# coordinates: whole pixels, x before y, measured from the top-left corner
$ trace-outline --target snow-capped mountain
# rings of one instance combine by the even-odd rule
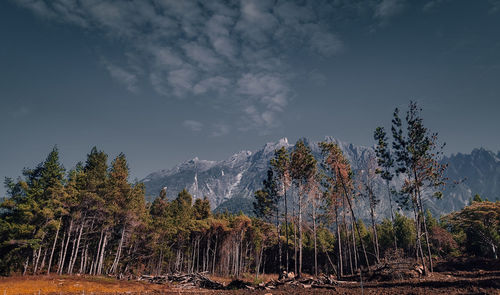
[[[253,193],[261,188],[270,160],[273,156],[275,150],[284,146],[290,151],[293,147],[285,137],[276,142],[267,143],[264,147],[256,151],[242,151],[223,161],[208,161],[195,158],[180,164],[170,169],[152,173],[142,180],[145,185],[147,198],[151,200],[158,196],[161,189],[166,187],[167,197],[171,199],[175,198],[179,191],[185,188],[196,198],[207,197],[210,201],[212,208],[220,210],[228,209],[233,212],[241,211],[248,213],[252,211]],[[500,196],[500,153],[496,155],[483,149],[476,149],[470,154],[456,154],[442,160],[449,163],[447,175],[451,183],[445,188],[443,200],[436,200],[431,195],[424,197],[425,206],[435,214],[439,215],[463,208],[476,192],[492,201]],[[355,174],[361,170],[366,169],[368,161],[376,155],[372,147],[356,146],[342,142],[332,137],[325,137],[326,141],[334,142],[339,145],[348,159]],[[381,198],[378,207],[378,216],[388,216],[390,207],[385,184],[380,178],[375,181],[375,192]],[[306,143],[311,149],[316,158],[321,162],[321,153],[317,142],[312,142],[305,139]],[[366,200],[358,197],[359,216],[368,218],[368,211],[364,209]],[[393,185],[397,186],[401,183],[401,179],[393,179]],[[453,181],[462,181],[454,185]]]

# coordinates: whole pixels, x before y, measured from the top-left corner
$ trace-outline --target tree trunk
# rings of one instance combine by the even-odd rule
[[[428,256],[430,265],[429,265],[431,269],[430,270],[432,273],[432,260],[429,243],[428,242],[427,228],[425,222],[425,218],[424,214],[421,200],[419,187],[418,182],[419,182],[415,168],[413,168],[414,179],[415,183],[415,201],[417,209],[418,217],[418,222],[419,230],[421,233],[422,227],[422,218],[423,220],[423,226],[427,243]],[[427,275],[427,271],[424,260],[425,260],[423,253],[421,241],[421,235],[418,235],[418,243],[422,257],[422,262],[424,270],[424,275]]]
[[[64,245],[66,237],[66,231],[64,231],[63,236],[61,242],[59,254],[58,267],[58,272],[61,267],[61,263],[64,250]]]
[[[97,270],[99,258],[100,258],[100,253],[103,239],[104,229],[101,229],[101,232],[99,242],[97,247],[97,251],[95,259],[93,259],[93,262],[91,268],[91,275],[95,275]]]
[[[276,208],[276,226],[278,241],[278,277],[281,278],[282,276],[282,245],[280,236],[281,236],[280,226],[279,217],[279,210],[277,205]]]
[[[338,268],[336,268],[331,259],[328,253],[327,249],[325,249],[325,246],[321,243],[321,239],[319,242],[319,243],[323,251],[327,257],[328,260],[331,266],[335,272],[338,278]]]
[[[292,209],[293,231],[294,229],[294,273],[297,274],[297,230],[295,216],[295,206],[293,206]]]
[[[299,260],[298,277],[300,278],[302,274],[302,270],[303,246],[303,239],[302,220],[302,193],[299,192],[299,196],[298,213],[298,221],[299,241]]]
[[[209,235],[207,233],[207,237],[206,239],[207,241],[206,250],[204,262],[204,266],[203,271],[208,271],[209,267],[209,262],[210,244],[211,240]]]
[[[372,239],[374,250],[375,255],[377,264],[380,263],[380,257],[378,241],[378,237],[376,228],[375,219],[374,204],[375,206],[374,200],[375,202],[374,197],[372,193],[369,193],[370,205],[370,213],[372,229],[373,234]]]
[[[88,256],[88,243],[89,242],[85,241],[84,252],[83,252],[81,260],[79,273],[82,274],[86,272]]]
[[[285,225],[286,243],[286,250],[285,248],[286,254],[286,272],[288,275],[289,269],[289,246],[288,219],[288,212],[287,197],[286,188],[284,191],[285,213]]]
[[[117,250],[113,264],[110,270],[110,273],[115,274],[116,274],[117,269],[119,261],[120,260],[123,243],[125,232],[125,227],[123,227],[122,230],[121,237]]]
[[[393,229],[394,245],[394,249],[397,250],[397,238],[396,234],[395,221],[392,203],[392,194],[390,189],[390,185],[388,180],[386,180],[386,184],[387,188],[389,201],[390,205],[391,217],[391,221]]]
[[[29,256],[27,256],[25,262],[23,266],[23,274],[21,275],[25,276],[26,274],[29,263]]]
[[[104,238],[101,251],[100,254],[99,262],[98,264],[97,275],[101,275],[102,273],[103,265],[105,256],[104,255],[105,250],[107,243],[107,241],[108,235],[107,230],[104,235]]]
[[[352,245],[353,249],[354,265],[354,270],[358,269],[358,265],[359,267],[361,264],[361,263],[358,258],[359,258],[358,251],[358,249],[355,237],[355,227],[357,224],[355,226],[354,222],[354,219],[351,219],[351,229]],[[359,261],[359,265],[358,262],[358,260]]]
[[[81,226],[80,225],[80,230],[76,244],[76,250],[75,255],[71,261],[70,259],[70,266],[68,272],[70,274],[72,274],[74,266],[75,263],[78,256],[78,254],[81,238],[85,222],[83,219]],[[81,259],[83,259],[83,248],[82,251]]]
[[[213,254],[212,272],[212,274],[215,274],[216,259],[217,255],[218,234],[216,234],[215,237],[215,242]]]
[[[417,185],[416,188],[418,199],[420,209],[421,213],[424,231],[426,242],[428,255],[429,265],[429,269],[432,274],[433,271],[433,266],[432,257],[429,240],[428,232],[426,223],[426,219],[424,210],[421,196],[419,187]],[[416,173],[415,176],[416,178]]]
[[[314,267],[315,271],[314,271],[316,278],[318,275],[318,262],[317,240],[317,235],[316,216],[316,205],[314,199],[313,201],[313,226],[314,244]]]
[[[66,258],[67,250],[70,241],[71,235],[71,233],[73,225],[73,220],[71,217],[70,224],[68,230],[67,240],[64,247],[64,251],[62,257],[60,267],[58,270],[58,273],[60,276],[63,272],[64,264]]]
[[[42,261],[40,267],[40,271],[42,271],[45,265],[46,257],[48,249],[49,248],[45,248]]]
[[[54,253],[60,229],[62,220],[62,217],[60,217],[59,219],[58,228],[57,226],[56,236],[55,236],[51,252],[48,264],[47,275],[51,274],[50,273],[50,270]]]
[[[73,237],[72,250],[70,255],[70,259],[68,264],[67,273],[70,274],[71,265],[75,255],[75,251],[78,249],[75,250],[76,246],[76,241],[78,238],[79,237],[75,235],[74,239]],[[78,232],[78,228],[77,227],[76,232]]]
[[[38,266],[41,255],[42,246],[45,235],[44,233],[43,235],[40,244],[41,244],[38,250],[38,252],[36,256],[36,262],[34,264],[34,269],[33,274],[35,274],[36,275],[38,271]]]
[[[413,202],[415,218],[416,232],[416,248],[417,262],[420,257],[423,269],[423,275],[426,276],[427,274],[427,269],[424,256],[423,253],[421,241],[421,221],[420,214],[418,206],[418,201],[416,200],[417,196],[414,196]]]
[[[352,214],[353,220],[356,226],[355,226],[359,237],[363,252],[364,252],[365,259],[367,266],[368,270],[370,270],[370,267],[369,262],[364,244],[358,227],[357,224],[357,222],[348,193],[342,176],[339,169],[339,174],[346,199],[348,203],[350,210]]]
[[[337,273],[337,277],[340,281],[343,275],[343,270],[342,247],[340,230],[338,216],[338,204],[335,204],[335,215],[336,225],[337,245],[337,269],[338,269]]]

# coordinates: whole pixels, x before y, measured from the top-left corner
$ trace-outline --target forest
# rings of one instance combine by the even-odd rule
[[[497,259],[500,242],[500,203],[486,201],[477,194],[463,210],[436,218],[425,207],[424,199],[430,197],[440,198],[442,189],[453,181],[445,177],[446,165],[440,162],[443,146],[439,144],[437,135],[425,127],[419,107],[412,101],[403,116],[397,108],[394,112],[389,133],[383,126],[373,130],[376,155],[365,171],[353,171],[338,145],[330,142],[321,142],[322,158],[317,160],[303,141],[299,139],[292,150],[278,149],[269,164],[267,175],[263,175],[262,189],[254,193],[254,216],[224,212],[213,212],[208,199],[194,199],[186,189],[178,193],[176,199],[168,200],[164,189],[153,202],[146,202],[143,184],[130,182],[126,155],[120,154],[110,162],[106,153],[94,147],[82,162],[68,171],[62,166],[58,148],[54,147],[43,162],[33,168],[25,168],[19,178],[5,180],[7,192],[0,205],[0,275],[74,274],[109,275],[121,278],[149,274],[208,272],[218,276],[238,278],[249,274],[256,277],[264,273],[286,275],[292,272],[299,277],[305,274],[317,275],[321,273],[332,274],[340,278],[363,271],[368,272],[383,259],[396,256],[415,260],[422,268],[423,276],[433,272],[434,261],[465,255]],[[391,205],[389,217],[379,217],[375,214],[380,198],[388,198]],[[370,212],[370,220],[361,220],[355,213],[359,198],[367,199],[368,208],[357,208]],[[372,185],[375,178],[382,178],[386,184],[386,195],[376,195]],[[400,187],[393,185],[393,177],[405,179]]]

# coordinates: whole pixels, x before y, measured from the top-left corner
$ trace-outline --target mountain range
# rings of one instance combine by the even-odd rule
[[[168,199],[174,199],[180,191],[185,188],[196,198],[207,197],[215,211],[223,211],[252,213],[253,192],[261,188],[270,160],[273,156],[275,150],[284,146],[290,151],[293,147],[285,137],[275,142],[266,143],[261,149],[254,151],[241,151],[222,161],[213,161],[201,160],[197,158],[181,163],[170,169],[166,169],[151,173],[141,181],[145,184],[147,199],[152,201],[165,187]],[[443,198],[438,200],[433,197],[431,192],[424,195],[424,206],[437,216],[461,209],[470,202],[473,195],[477,193],[490,200],[498,200],[500,196],[500,151],[496,154],[482,148],[475,149],[469,154],[458,153],[442,158],[443,163],[448,163],[446,174],[448,182],[443,192]],[[358,146],[342,142],[332,137],[326,137],[325,141],[334,142],[338,144],[351,164],[354,174],[366,168],[369,160],[375,156],[373,147]],[[375,193],[381,199],[377,207],[377,216],[381,217],[390,215],[390,209],[385,183],[378,176],[374,183]],[[358,213],[362,219],[368,217],[367,201],[362,198],[356,198]],[[318,143],[304,139],[318,161],[322,161]],[[392,182],[392,186],[399,186],[403,178],[395,178]]]

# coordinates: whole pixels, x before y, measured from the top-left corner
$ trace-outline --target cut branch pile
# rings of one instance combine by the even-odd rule
[[[413,278],[417,278],[422,276],[423,271],[423,267],[411,260],[401,260],[397,261],[389,261],[385,263],[378,265],[376,269],[374,269],[372,274],[369,280],[380,281],[405,280]]]
[[[164,284],[171,283],[179,287],[187,289],[195,288],[218,289],[224,289],[223,285],[206,277],[203,273],[193,273],[189,274],[172,274],[161,276],[142,275],[138,280],[147,281],[151,283]]]

